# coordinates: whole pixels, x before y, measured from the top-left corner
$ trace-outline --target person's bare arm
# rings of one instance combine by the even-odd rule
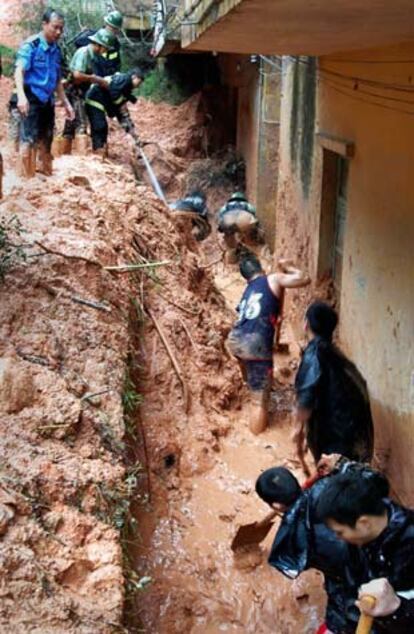
[[[276,296],[280,296],[283,288],[299,288],[307,285],[311,282],[309,276],[301,270],[294,266],[290,260],[281,259],[278,262],[279,271],[268,276],[269,284],[273,292]]]
[[[19,111],[23,116],[27,116],[29,112],[29,103],[24,90],[24,71],[23,67],[21,63],[17,62],[16,67],[14,78],[15,78],[16,91],[18,100],[17,105]]]
[[[101,87],[108,88],[109,84],[105,78],[92,74],[87,74],[76,70],[72,72],[75,83],[82,83],[97,84]]]
[[[63,84],[62,80],[59,80],[56,91],[59,99],[60,99],[64,106],[66,113],[67,118],[70,120],[74,120],[75,116],[74,110],[73,109],[65,93]]]

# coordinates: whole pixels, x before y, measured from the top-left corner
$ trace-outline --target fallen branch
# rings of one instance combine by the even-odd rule
[[[80,297],[76,296],[71,296],[70,298],[73,302],[93,308],[99,310],[106,312],[111,312],[111,309],[109,307],[102,303],[84,299]]]
[[[116,272],[126,272],[133,271],[141,269],[156,267],[162,266],[166,265],[171,264],[171,260],[164,260],[166,261],[155,262],[151,262],[139,264],[128,264],[116,266],[110,266],[104,267],[103,266],[104,270]]]
[[[192,317],[200,315],[200,311],[193,311],[176,303],[172,300],[161,293],[157,294],[166,301],[166,302],[179,309],[186,313]]]
[[[99,263],[79,255],[71,255],[67,254],[57,251],[51,249],[40,242],[35,240],[35,244],[45,251],[48,254],[66,258],[71,259],[80,260],[98,267],[102,269],[102,265]]]
[[[203,265],[199,265],[199,268],[202,269],[207,269],[221,262],[223,257],[222,254],[219,258],[207,264]]]
[[[18,356],[24,360],[28,361],[28,362],[48,367],[52,365],[51,364],[49,360],[44,357],[39,356],[26,353],[19,348],[17,346],[15,349]]]
[[[191,344],[196,351],[198,350],[197,346],[187,326],[183,320],[181,323],[181,324]]]
[[[190,400],[190,395],[187,384],[182,374],[180,367],[173,351],[172,350],[167,338],[154,314],[152,312],[147,306],[146,311],[153,322],[156,329],[171,361],[174,368],[176,374],[182,386],[184,402],[184,406],[186,414],[188,414],[191,405]]]
[[[89,401],[94,398],[111,392],[113,390],[109,389],[107,389],[94,393],[88,393],[83,396],[80,400],[83,401]]]

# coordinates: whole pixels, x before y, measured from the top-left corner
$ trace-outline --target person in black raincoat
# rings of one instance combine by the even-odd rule
[[[139,68],[135,68],[126,73],[117,73],[109,79],[109,85],[107,91],[98,85],[93,85],[87,92],[85,101],[87,114],[90,124],[93,150],[98,153],[107,154],[107,144],[109,128],[108,129],[107,117],[112,118],[116,117],[123,129],[128,133],[133,133],[135,129],[127,107],[127,102],[136,103],[137,99],[133,94],[133,90],[139,86],[145,75],[144,71]]]
[[[325,626],[320,627],[320,632],[330,632],[334,634],[354,634],[360,613],[354,604],[358,595],[358,587],[362,579],[362,565],[358,557],[350,556],[350,547],[344,542],[337,538],[334,532],[327,527],[317,518],[316,511],[319,500],[331,477],[322,477],[303,491],[293,474],[283,466],[265,470],[256,482],[256,492],[267,504],[284,512],[283,518],[274,540],[268,561],[270,565],[289,578],[294,579],[304,571],[313,568],[324,573],[325,588],[328,598],[325,619]],[[321,463],[333,465],[340,458],[332,472],[362,472],[369,477],[381,488],[388,485],[380,474],[361,464],[352,462],[338,456],[324,456]]]
[[[171,210],[176,217],[182,215],[190,214],[192,219],[192,234],[197,241],[202,241],[210,235],[211,231],[211,226],[209,220],[207,202],[204,192],[200,190],[193,190],[188,193],[182,198],[174,202],[169,205]]]
[[[316,463],[323,454],[338,453],[356,461],[368,462],[372,459],[374,433],[368,392],[365,380],[356,367],[332,342],[332,336],[338,321],[336,312],[325,303],[318,301],[311,304],[306,313],[306,325],[314,337],[304,351],[295,381],[298,423],[295,439],[299,456],[303,456],[305,439]]]
[[[414,630],[414,512],[395,503],[387,497],[387,490],[376,487],[373,482],[362,473],[349,473],[333,475],[320,495],[316,511],[318,518],[325,521],[337,536],[349,544],[350,553],[354,560],[362,561],[362,584],[359,590],[359,599],[367,595],[376,598],[375,607],[369,608],[360,603],[361,610],[375,617],[375,631],[379,634],[411,634]]]

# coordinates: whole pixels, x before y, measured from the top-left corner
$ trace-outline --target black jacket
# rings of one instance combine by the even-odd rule
[[[269,564],[290,578],[294,578],[311,567],[323,572],[325,579],[325,587],[328,597],[326,613],[326,625],[335,634],[354,634],[359,614],[355,604],[362,573],[358,553],[350,557],[350,547],[344,542],[338,539],[333,532],[322,523],[318,522],[315,516],[318,499],[330,478],[323,478],[315,483],[309,490],[304,491],[300,497],[285,514],[276,535],[269,558]]]
[[[376,628],[379,634],[414,634],[414,511],[407,509],[387,500],[389,520],[388,526],[378,538],[360,549],[353,547],[353,555],[359,562],[361,557],[364,569],[363,576],[363,583],[382,577],[386,577],[402,601],[400,608],[394,614],[387,617],[375,619]]]
[[[136,103],[137,99],[132,93],[133,89],[131,73],[118,73],[111,78],[109,89],[105,89],[95,84],[90,87],[86,96],[86,103],[97,102],[103,106],[108,116],[112,118],[118,116],[120,107],[127,102]]]
[[[316,461],[318,461],[322,453],[339,453],[353,460],[368,461],[372,458],[373,444],[373,426],[368,393],[366,383],[354,364],[346,358],[333,343],[316,336],[308,345],[303,354],[301,363],[295,381],[295,389],[299,406],[313,410],[308,425],[308,445]]]

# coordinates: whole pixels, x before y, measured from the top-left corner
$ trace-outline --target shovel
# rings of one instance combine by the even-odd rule
[[[231,549],[235,551],[242,547],[254,544],[258,544],[263,541],[273,526],[274,522],[272,521],[277,517],[283,517],[284,513],[277,510],[273,510],[260,521],[241,526],[238,530],[231,544]],[[311,487],[321,476],[316,472],[312,477],[308,478],[302,486],[302,490],[305,490]]]
[[[260,543],[267,535],[273,526],[273,521],[277,516],[282,517],[283,514],[276,510],[273,510],[260,521],[244,525],[239,528],[231,544],[231,549],[235,551],[241,548],[241,547]]]
[[[370,634],[373,625],[374,617],[363,613],[361,613],[356,631],[356,634]],[[372,609],[376,602],[375,598],[371,596],[367,595],[361,598],[361,604],[367,608]]]

